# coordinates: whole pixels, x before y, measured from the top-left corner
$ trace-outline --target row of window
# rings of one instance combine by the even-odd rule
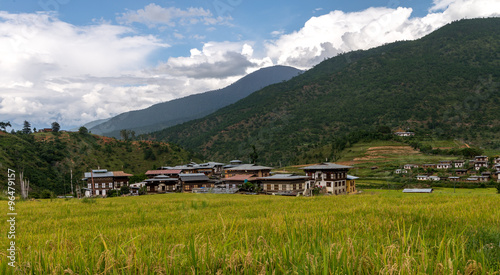
[[[264,190],[267,191],[272,191],[287,190],[287,187],[290,186],[292,191],[298,190],[302,190],[303,188],[303,184],[301,183],[299,184],[285,184],[287,185],[281,184],[283,185],[277,184],[265,184],[264,186]],[[281,185],[281,190],[280,188]]]
[[[326,185],[328,187],[333,187],[334,184],[334,187],[337,187],[346,186],[346,182],[344,181],[339,181],[341,182],[336,182],[333,184],[333,182],[327,182]]]
[[[98,184],[100,183],[94,183],[94,187],[95,189],[99,188],[100,185],[101,187],[101,189],[105,189],[107,185],[109,189],[112,189],[113,187],[113,183],[109,182],[111,183],[104,183]],[[120,188],[122,184],[118,183],[116,184],[116,188]],[[92,184],[90,183],[88,183],[88,188],[90,189],[92,188]]]
[[[309,175],[314,179],[316,178],[323,179],[339,179],[346,178],[347,174],[346,172],[342,172],[340,173],[326,173],[323,174],[321,173]]]

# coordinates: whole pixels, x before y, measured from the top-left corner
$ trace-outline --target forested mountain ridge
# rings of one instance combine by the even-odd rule
[[[138,134],[156,131],[184,122],[203,117],[223,107],[233,103],[268,85],[291,79],[293,77],[298,75],[301,71],[292,67],[284,66],[273,66],[258,70],[244,77],[232,84],[226,87],[221,89],[188,96],[186,97],[156,104],[145,109],[123,113],[116,116],[90,128],[92,133],[113,137],[120,138],[120,130],[126,129],[134,132]]]
[[[86,133],[70,133],[66,132],[54,133],[11,134],[0,131],[0,167],[6,171],[10,169],[15,171],[18,178],[22,171],[25,178],[30,181],[30,188],[34,194],[47,190],[60,194],[70,194],[70,188],[71,172],[73,176],[73,185],[75,189],[77,184],[82,184],[81,180],[84,172],[99,168],[111,171],[122,171],[136,175],[144,174],[148,170],[167,165],[177,165],[197,160],[193,155],[176,145],[157,142],[135,141],[120,141],[113,138],[99,136]],[[0,173],[0,189],[5,189],[7,184],[7,173]]]
[[[286,82],[272,85],[254,93],[247,97],[204,118],[182,124],[151,134],[156,140],[171,141],[198,152],[213,160],[224,160],[234,158],[246,158],[255,146],[261,162],[270,164],[285,163],[300,163],[312,150],[329,145],[338,137],[359,131],[372,130],[382,126],[388,126],[393,129],[411,129],[420,134],[458,138],[484,146],[500,147],[499,133],[500,129],[500,95],[498,86],[500,75],[500,18],[462,20],[452,23],[418,40],[397,42],[368,50],[346,53],[324,61],[306,72]],[[332,159],[332,155],[321,155]]]

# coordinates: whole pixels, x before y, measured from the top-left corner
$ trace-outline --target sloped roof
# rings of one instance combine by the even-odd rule
[[[253,175],[243,174],[241,175],[235,175],[235,176],[223,179],[225,181],[242,181],[247,180],[249,181],[257,179],[256,176],[257,175],[251,174]]]
[[[433,191],[433,189],[431,188],[427,189],[405,189],[404,188],[403,193],[432,193]]]
[[[355,180],[360,178],[355,176],[349,175],[347,175],[347,179],[350,180]]]
[[[274,169],[272,167],[260,166],[252,164],[243,164],[237,166],[225,169],[225,170],[240,171],[251,171],[266,170],[270,170]]]
[[[310,177],[297,175],[291,174],[275,174],[275,175],[264,177],[258,178],[261,180],[304,180],[309,178]]]
[[[129,174],[122,171],[116,171],[112,172],[113,174],[113,176],[118,177],[130,177],[134,175],[130,174]]]
[[[346,166],[333,163],[323,163],[315,165],[314,165],[301,168],[299,169],[308,170],[324,170],[341,169],[347,169],[354,168],[351,166]]]
[[[181,180],[181,181],[185,182],[196,181],[208,181],[209,179],[205,174],[201,173],[194,173],[192,174],[180,174],[179,176]]]
[[[174,174],[179,174],[183,171],[182,170],[176,169],[165,169],[161,170],[149,170],[144,174],[149,175],[157,175]]]

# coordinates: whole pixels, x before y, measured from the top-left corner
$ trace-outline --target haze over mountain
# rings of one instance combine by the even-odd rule
[[[222,89],[188,96],[183,98],[157,104],[145,109],[128,112],[120,114],[102,123],[90,128],[91,132],[97,134],[114,137],[120,137],[120,130],[124,129],[136,131],[136,134],[160,130],[164,128],[205,116],[223,107],[231,104],[266,86],[291,79],[303,71],[287,66],[273,66],[258,70],[242,78],[229,86]]]
[[[259,155],[260,162],[270,164],[304,162],[312,152],[317,152],[316,161],[335,158],[333,142],[351,133],[374,130],[384,125],[394,129],[412,129],[418,133],[445,137],[459,138],[477,144],[496,148],[500,148],[500,98],[499,87],[500,69],[500,18],[462,20],[449,24],[418,40],[393,43],[369,50],[346,53],[327,60],[302,74],[286,82],[266,87],[237,102],[203,118],[169,128],[149,135],[158,140],[178,143],[213,160],[226,160],[234,158],[247,158],[254,144]]]

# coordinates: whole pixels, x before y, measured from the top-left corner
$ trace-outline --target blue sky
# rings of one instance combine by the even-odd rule
[[[398,40],[411,40],[419,38],[452,21],[465,18],[500,16],[500,5],[498,0],[436,0],[308,1],[277,0],[273,1],[225,0],[165,1],[124,0],[120,1],[72,0],[0,0],[0,69],[4,72],[0,77],[0,121],[10,121],[16,126],[27,120],[37,127],[46,127],[57,120],[65,130],[98,119],[106,118],[127,111],[145,108],[153,104],[226,86],[245,75],[261,68],[278,64],[308,69],[325,59],[350,50],[367,49]]]

